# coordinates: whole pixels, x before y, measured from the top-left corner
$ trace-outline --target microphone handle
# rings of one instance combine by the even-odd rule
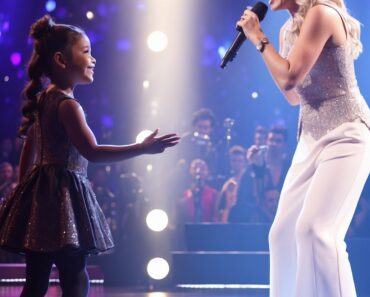
[[[222,60],[221,64],[221,68],[224,68],[229,61],[233,61],[239,49],[246,39],[246,37],[243,31],[239,32],[233,43],[225,54]]]
[[[241,27],[237,25],[237,28],[236,28],[239,32],[233,43],[229,48],[229,49],[225,54],[221,62],[221,68],[223,69],[229,61],[233,61],[239,49],[246,39],[246,37]],[[268,8],[267,5],[262,2],[257,2],[251,9],[252,12],[256,13],[260,22],[263,20],[266,14]]]

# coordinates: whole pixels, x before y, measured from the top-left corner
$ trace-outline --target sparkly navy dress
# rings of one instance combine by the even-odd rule
[[[35,133],[36,157],[35,165],[25,178],[8,197],[6,197],[0,206],[0,247],[18,253],[31,252],[57,252],[65,250],[81,253],[100,253],[113,247],[112,236],[96,197],[87,178],[87,168],[88,162],[71,143],[62,124],[58,119],[58,106],[64,100],[76,100],[56,91],[42,92],[39,99],[39,108],[35,115],[36,120],[30,133]]]

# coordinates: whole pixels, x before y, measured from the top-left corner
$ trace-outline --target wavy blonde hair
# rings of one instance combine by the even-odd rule
[[[347,10],[346,6],[343,0],[295,0],[299,8],[298,12],[294,16],[292,27],[292,33],[297,37],[307,13],[310,8],[318,4],[325,4],[337,7],[341,13],[343,17],[349,40],[351,47],[351,54],[355,60],[359,56],[362,51],[362,44],[360,40],[361,26],[360,22],[349,14]]]

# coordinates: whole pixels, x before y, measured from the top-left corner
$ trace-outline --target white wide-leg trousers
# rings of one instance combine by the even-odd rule
[[[307,135],[301,136],[283,187],[276,216],[269,235],[270,255],[270,297],[356,297],[356,293],[344,238],[352,218],[362,190],[370,171],[370,133],[368,128],[360,122],[349,122],[341,125],[318,140],[314,139]]]

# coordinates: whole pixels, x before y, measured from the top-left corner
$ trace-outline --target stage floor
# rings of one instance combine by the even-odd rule
[[[241,291],[225,290],[217,289],[219,290],[203,290],[199,291],[195,290],[176,292],[139,292],[136,290],[131,290],[119,288],[112,288],[95,285],[91,286],[88,297],[209,297],[213,296],[226,297],[235,297],[239,296],[248,297],[267,297],[268,295],[267,290],[263,290],[258,292],[254,291],[249,291],[245,290]],[[22,287],[20,286],[0,286],[0,297],[19,297]],[[61,292],[59,286],[55,285],[51,285],[46,296],[47,297],[61,297]]]
[[[247,290],[238,291],[228,290],[204,290],[198,291],[194,290],[178,292],[137,292],[137,290],[131,290],[119,288],[112,288],[94,285],[90,289],[88,297],[212,297],[242,297],[268,297],[268,291],[266,290],[251,291]],[[0,297],[19,297],[21,290],[21,286],[0,286]],[[61,297],[61,291],[57,285],[50,286],[46,297]],[[360,297],[370,297],[362,295]]]

